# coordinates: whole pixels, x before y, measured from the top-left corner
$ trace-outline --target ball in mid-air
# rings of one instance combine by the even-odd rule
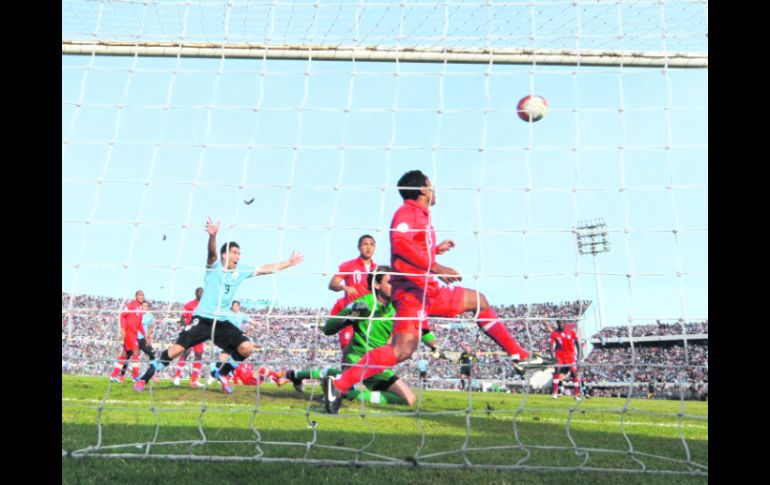
[[[548,111],[548,103],[546,99],[541,96],[535,95],[528,95],[520,100],[517,105],[517,114],[523,121],[534,122],[541,120],[545,116]]]

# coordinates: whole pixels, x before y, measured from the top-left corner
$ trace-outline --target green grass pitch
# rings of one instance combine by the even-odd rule
[[[280,483],[388,483],[440,484],[449,483],[592,483],[706,483],[708,478],[708,403],[597,398],[578,403],[566,396],[554,401],[550,396],[492,393],[468,393],[424,390],[417,415],[406,407],[365,404],[346,401],[338,416],[325,415],[318,387],[307,385],[305,394],[299,394],[290,386],[279,388],[271,383],[260,388],[237,386],[234,395],[225,395],[217,388],[204,391],[172,385],[169,380],[154,384],[152,392],[135,393],[130,383],[109,383],[106,377],[81,377],[62,375],[62,483]],[[356,461],[377,464],[371,467],[356,465]],[[309,463],[296,463],[289,460],[306,458]],[[234,461],[234,457],[252,457],[247,461]],[[88,448],[88,456],[76,456]],[[101,438],[97,423],[101,419]]]

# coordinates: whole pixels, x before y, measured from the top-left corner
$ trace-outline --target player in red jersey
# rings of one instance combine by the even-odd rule
[[[135,381],[138,377],[138,365],[139,353],[138,334],[140,333],[146,337],[145,331],[141,324],[143,315],[142,304],[145,300],[143,291],[140,290],[135,293],[135,299],[127,303],[120,315],[120,323],[121,339],[123,343],[119,359],[115,364],[113,371],[110,376],[110,379],[115,382],[124,382],[124,376],[120,372],[127,364],[127,359],[131,359],[132,374]]]
[[[248,363],[243,363],[235,371],[233,377],[233,383],[253,386],[260,385],[269,378],[279,386],[281,386],[291,381],[284,377],[283,371],[277,373],[265,367],[259,367],[259,369],[255,371],[252,365]]]
[[[580,343],[577,334],[571,328],[567,328],[564,321],[558,319],[557,324],[557,328],[552,331],[550,338],[550,348],[551,356],[556,359],[556,364],[553,376],[553,393],[552,397],[555,399],[559,397],[558,388],[563,374],[569,372],[572,376],[575,392],[575,399],[580,401],[580,380],[576,363],[576,357],[580,349]]]
[[[339,267],[338,273],[333,276],[329,284],[329,289],[336,292],[344,291],[344,296],[337,300],[331,311],[331,315],[336,315],[351,302],[367,294],[371,293],[371,289],[367,285],[367,275],[377,267],[372,258],[376,247],[375,239],[370,235],[366,234],[359,238],[358,243],[359,257],[342,263]],[[348,326],[339,331],[339,341],[343,356],[343,361],[354,332],[353,326]]]
[[[538,357],[527,360],[528,354],[512,337],[482,293],[454,285],[462,279],[457,271],[436,262],[436,256],[447,252],[455,246],[454,240],[446,240],[437,245],[435,230],[431,222],[430,207],[435,205],[437,199],[431,181],[421,172],[416,170],[405,173],[398,182],[399,191],[405,203],[395,212],[390,228],[391,246],[391,265],[398,274],[391,277],[393,303],[396,310],[392,344],[377,348],[365,354],[355,367],[350,368],[334,381],[324,380],[324,398],[328,412],[336,413],[342,395],[356,383],[411,357],[419,342],[421,330],[427,329],[427,316],[453,317],[468,310],[476,312],[477,323],[482,330],[510,355],[516,370],[522,374],[526,366],[542,364],[542,359]],[[440,286],[436,276],[448,286]]]
[[[193,387],[205,387],[205,384],[199,381],[199,377],[202,369],[202,361],[204,350],[204,343],[202,342],[185,351],[179,358],[173,381],[174,386],[179,386],[183,371],[186,365],[186,360],[192,350],[194,355],[193,367],[190,384]],[[203,287],[198,287],[195,291],[195,298],[184,305],[184,310],[180,319],[180,325],[183,328],[191,322],[193,313],[197,307],[203,294]]]

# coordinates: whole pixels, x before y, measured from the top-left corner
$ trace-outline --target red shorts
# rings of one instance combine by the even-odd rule
[[[563,354],[556,351],[556,359],[558,364],[565,365],[570,365],[575,364],[576,360],[574,353],[568,354]]]
[[[202,354],[204,351],[204,342],[200,342],[202,343],[197,344],[192,347],[192,350],[193,352]]]
[[[566,368],[567,367],[574,367],[576,362],[575,354],[561,354],[556,351],[556,356],[557,366]]]
[[[392,299],[396,312],[396,318],[407,318],[407,320],[396,320],[393,329],[393,333],[405,332],[419,337],[421,329],[428,329],[427,316],[453,317],[465,311],[464,297],[465,289],[459,286],[449,287],[434,285],[429,285],[426,292],[416,284],[404,282],[403,286],[393,286]]]
[[[131,334],[127,333],[124,339],[123,343],[123,347],[124,351],[133,350],[138,350],[138,341],[137,334]]]
[[[354,329],[352,325],[351,325],[342,329],[339,333],[339,339],[340,347],[343,349],[348,346],[352,339],[354,333]]]
[[[431,297],[431,303],[428,312],[428,316],[437,316],[450,318],[465,312],[465,304],[464,300],[465,288],[457,286],[450,287],[440,286],[437,291]]]

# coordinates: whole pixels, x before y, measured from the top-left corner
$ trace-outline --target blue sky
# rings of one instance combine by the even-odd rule
[[[417,64],[62,56],[62,290],[123,297],[142,287],[150,299],[186,301],[202,282],[206,241],[202,227],[208,215],[223,222],[220,240],[232,239],[242,244],[242,264],[257,265],[287,258],[293,248],[306,254],[305,264],[284,273],[250,280],[239,289],[240,298],[271,299],[290,306],[331,306],[337,296],[325,287],[338,264],[357,255],[356,240],[362,233],[372,233],[378,241],[375,261],[389,261],[388,225],[401,200],[393,186],[406,170],[421,169],[433,179],[440,199],[432,212],[440,239],[453,238],[458,246],[439,260],[465,274],[464,285],[482,290],[495,305],[596,298],[592,259],[578,256],[572,228],[580,220],[604,217],[610,230],[611,252],[599,257],[605,325],[681,317],[691,321],[708,317],[707,215],[707,70]],[[518,120],[516,102],[531,91],[547,97],[551,112],[535,125]],[[65,11],[62,34],[81,31],[85,16],[70,25]],[[100,26],[110,25],[104,11]]]

